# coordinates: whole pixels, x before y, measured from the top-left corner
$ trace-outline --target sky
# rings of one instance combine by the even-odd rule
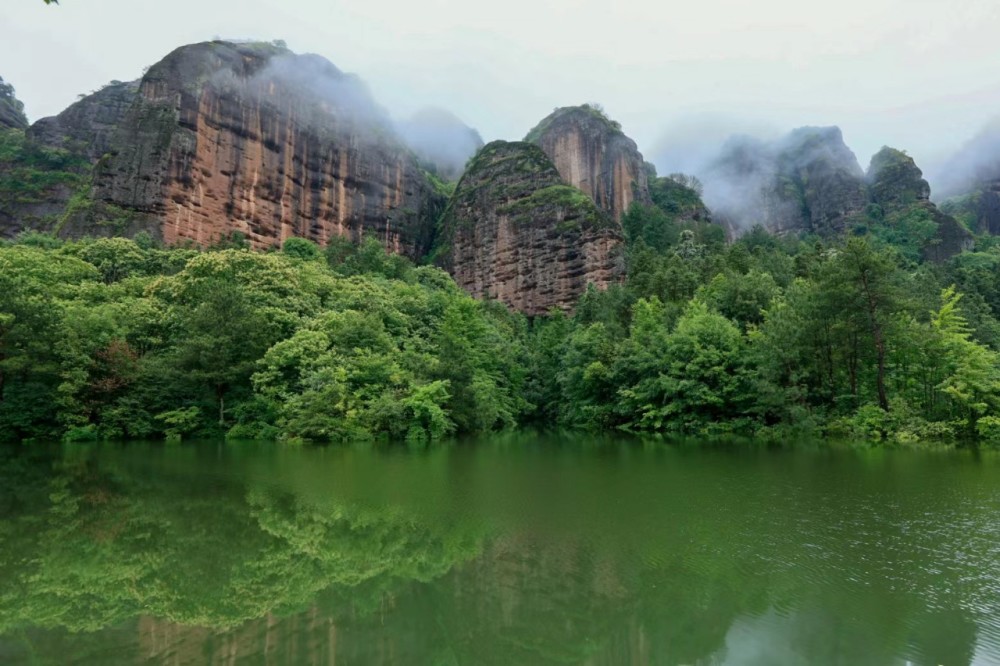
[[[734,132],[774,137],[802,125],[839,125],[863,167],[883,144],[907,150],[929,172],[1000,113],[1000,4],[994,0],[784,0],[671,2],[651,0],[505,0],[501,2],[434,0],[62,0],[59,6],[45,6],[41,0],[2,0],[0,7],[0,76],[15,86],[31,120],[58,113],[77,98],[111,80],[130,80],[178,46],[214,38],[284,40],[293,51],[317,53],[365,79],[378,101],[400,119],[427,105],[446,108],[480,131],[484,139],[518,139],[557,106],[599,102],[662,172],[684,169],[698,155]]]

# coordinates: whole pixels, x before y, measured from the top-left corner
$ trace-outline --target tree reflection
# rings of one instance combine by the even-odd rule
[[[58,664],[71,654],[80,663],[246,663],[705,664],[884,664],[901,662],[966,666],[973,663],[981,630],[996,631],[997,589],[988,572],[1000,564],[995,523],[988,522],[999,501],[987,474],[921,456],[904,461],[854,454],[802,463],[798,456],[716,454],[649,447],[641,449],[518,448],[508,437],[495,448],[440,448],[402,453],[365,450],[261,452],[239,447],[144,447],[3,452],[0,461],[0,660]]]

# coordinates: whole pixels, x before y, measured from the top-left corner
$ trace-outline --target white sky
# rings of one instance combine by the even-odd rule
[[[733,130],[783,132],[800,125],[839,124],[863,166],[884,143],[908,150],[927,171],[1000,113],[1000,5],[996,0],[691,0],[684,2],[665,0],[490,0],[62,0],[62,6],[45,6],[41,0],[0,0],[0,75],[15,86],[31,120],[54,113],[111,79],[130,80],[178,45],[215,38],[283,39],[297,52],[316,52],[366,80],[380,102],[399,118],[429,104],[445,107],[479,130],[486,140],[519,138],[554,107],[591,101],[601,103],[636,141],[647,158],[665,168],[663,156],[703,135],[715,137]]]

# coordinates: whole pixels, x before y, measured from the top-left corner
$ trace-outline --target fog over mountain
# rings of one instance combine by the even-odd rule
[[[928,173],[933,187],[942,164],[993,118],[1000,105],[1000,71],[994,66],[1000,46],[993,37],[1000,6],[989,0],[944,3],[928,0],[854,0],[824,5],[777,0],[743,4],[712,0],[680,6],[632,1],[609,4],[592,0],[488,4],[438,0],[422,3],[379,0],[364,3],[266,0],[152,3],[102,0],[99,8],[83,0],[64,0],[59,6],[24,0],[0,6],[0,75],[16,88],[29,120],[58,113],[82,94],[113,80],[133,80],[177,45],[219,37],[285,40],[294,51],[319,53],[345,71],[358,74],[370,87],[375,100],[401,123],[426,106],[444,108],[480,133],[484,140],[518,138],[554,108],[589,101],[600,102],[663,173],[686,169],[732,133],[772,138],[799,126],[838,126],[863,165],[883,144],[905,148]]]

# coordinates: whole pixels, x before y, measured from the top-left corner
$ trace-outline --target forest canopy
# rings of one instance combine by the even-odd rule
[[[160,248],[149,237],[65,240],[30,232],[0,248],[0,434],[10,440],[215,437],[321,442],[376,438],[425,440],[533,423],[657,433],[777,435],[807,433],[903,441],[1000,439],[1000,290],[1000,251],[988,243],[943,265],[918,262],[878,239],[865,236],[834,240],[778,238],[756,228],[728,245],[716,224],[665,217],[661,210],[635,205],[626,217],[628,280],[605,291],[587,290],[572,315],[556,311],[533,319],[469,297],[443,271],[387,254],[377,242],[335,241],[324,249],[304,239],[288,239],[279,252],[253,252],[237,237],[209,250]]]

